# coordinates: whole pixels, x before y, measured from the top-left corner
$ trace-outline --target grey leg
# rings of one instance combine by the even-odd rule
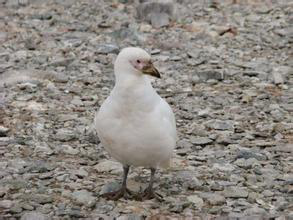
[[[108,199],[113,200],[117,200],[125,196],[126,193],[131,194],[131,191],[127,189],[126,185],[127,181],[127,178],[129,170],[129,166],[127,165],[125,166],[123,166],[123,177],[122,184],[120,189],[116,191],[103,194],[102,196]]]
[[[149,185],[144,191],[141,196],[138,196],[137,199],[140,200],[145,200],[152,199],[156,197],[154,192],[153,187],[155,176],[156,169],[155,168],[151,168],[151,175]]]

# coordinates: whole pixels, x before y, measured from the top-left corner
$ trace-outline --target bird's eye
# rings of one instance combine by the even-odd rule
[[[142,61],[138,60],[135,62],[139,63]]]

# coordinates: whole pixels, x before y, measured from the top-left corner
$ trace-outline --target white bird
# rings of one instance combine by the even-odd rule
[[[165,100],[159,96],[152,86],[148,75],[160,78],[160,73],[153,65],[150,55],[144,50],[140,48],[130,47],[122,50],[117,57],[114,65],[115,79],[115,85],[109,96],[103,103],[95,117],[95,126],[99,139],[106,150],[109,154],[123,165],[124,174],[121,188],[117,191],[104,194],[105,197],[115,200],[125,196],[130,193],[126,186],[127,177],[130,166],[142,166],[151,169],[151,176],[149,185],[141,195],[140,199],[150,199],[154,197],[153,185],[155,172],[157,167],[168,167],[176,144],[176,125],[174,115],[170,107]]]

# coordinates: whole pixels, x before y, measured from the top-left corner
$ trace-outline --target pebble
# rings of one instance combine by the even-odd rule
[[[214,141],[206,137],[195,137],[193,136],[190,141],[191,141],[192,144],[199,145],[205,145],[210,144]]]
[[[201,198],[196,195],[191,195],[187,197],[187,200],[193,204],[196,208],[201,209],[204,203],[202,199],[203,198]]]
[[[28,212],[24,214],[23,214],[20,219],[21,220],[49,220],[49,217],[39,212]]]
[[[77,191],[74,191],[72,194],[72,198],[76,200],[79,203],[88,207],[91,207],[95,205],[95,201],[96,199],[92,194],[92,193],[86,190],[81,190]]]
[[[121,173],[123,170],[122,165],[120,163],[108,160],[104,160],[106,161],[101,161],[101,162],[94,166],[94,169],[98,172],[102,172],[100,173],[106,172],[110,172],[114,174]]]
[[[248,196],[248,191],[244,188],[233,186],[229,187],[228,187],[224,189],[223,194],[226,198],[247,198]]]

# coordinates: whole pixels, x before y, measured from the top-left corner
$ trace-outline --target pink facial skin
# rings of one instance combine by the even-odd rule
[[[132,66],[138,70],[142,71],[144,67],[148,64],[146,61],[138,59],[138,60],[131,61],[131,64],[134,65]]]

